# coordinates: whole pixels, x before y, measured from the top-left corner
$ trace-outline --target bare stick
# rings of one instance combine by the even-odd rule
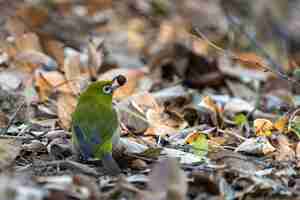
[[[23,103],[19,106],[10,119],[6,127],[2,130],[0,135],[4,135],[8,130],[13,123],[17,115],[20,111],[22,107],[26,104],[25,100],[24,102],[21,102]]]
[[[225,50],[218,46],[212,42],[197,28],[195,28],[195,31],[197,34],[199,36],[204,40],[211,46],[223,54],[228,56],[232,58],[232,59],[239,60],[246,63],[252,63],[259,67],[265,69],[263,70],[269,71],[276,75],[283,80],[285,80],[300,86],[300,84],[297,80],[290,77],[285,74],[270,67],[266,64],[264,64],[251,60],[250,60],[243,58],[240,57],[231,52]],[[256,42],[254,38],[253,38],[245,31],[243,31],[243,32],[250,41],[260,50],[262,54],[268,61],[270,63],[276,67],[277,68],[279,68],[277,63],[273,61],[273,60],[267,52]]]
[[[226,130],[218,129],[218,133],[219,132],[233,136],[244,141],[248,139],[232,131]]]
[[[39,164],[34,164],[35,167],[40,167],[55,166],[59,165],[66,168],[79,171],[82,173],[91,175],[96,176],[98,176],[99,175],[97,171],[92,168],[88,167],[88,166],[74,161],[68,160],[57,160],[59,161],[54,161],[46,162]]]

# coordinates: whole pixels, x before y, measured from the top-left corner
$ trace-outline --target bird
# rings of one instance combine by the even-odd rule
[[[126,83],[126,77],[119,75],[110,80],[96,81],[90,84],[80,95],[75,110],[72,114],[72,143],[74,155],[84,161],[95,160],[101,160],[105,170],[112,174],[120,174],[121,170],[112,156],[113,147],[117,145],[120,137],[119,121],[117,112],[112,103],[114,91]]]

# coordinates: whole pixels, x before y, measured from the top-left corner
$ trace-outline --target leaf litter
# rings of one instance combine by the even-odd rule
[[[270,5],[264,1],[244,2],[231,0],[209,1],[148,0],[130,1],[53,1],[23,2],[14,0],[10,3],[0,2],[4,27],[0,29],[0,144],[0,172],[0,199],[22,200],[83,199],[89,200],[106,199],[177,199],[295,199],[299,199],[299,174],[300,145],[298,62],[299,30],[294,29],[300,15],[296,10],[300,5],[298,1],[289,2],[287,7],[279,2]],[[71,115],[77,103],[78,96],[91,81],[110,79],[121,73],[129,81],[114,94],[114,105],[118,111],[120,120],[121,138],[113,153],[123,172],[121,176],[109,176],[99,163],[87,163],[73,160],[71,144]],[[12,11],[9,16],[6,11]]]

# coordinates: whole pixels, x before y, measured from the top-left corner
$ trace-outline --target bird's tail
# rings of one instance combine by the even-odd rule
[[[121,170],[117,163],[112,156],[112,153],[108,153],[104,155],[102,159],[102,163],[105,169],[109,174],[114,175],[119,175],[121,172]]]

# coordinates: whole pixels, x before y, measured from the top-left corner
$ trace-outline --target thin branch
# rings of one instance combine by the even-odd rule
[[[26,104],[25,100],[16,110],[10,119],[6,127],[2,130],[0,135],[4,135],[12,125],[17,115],[25,104]]]
[[[37,167],[43,167],[54,166],[54,167],[58,165],[65,168],[78,171],[82,173],[91,175],[95,176],[99,176],[99,173],[94,169],[88,166],[74,161],[68,160],[58,160],[54,161],[44,162],[40,164],[35,164],[32,166]]]
[[[219,129],[217,131],[221,133],[227,134],[235,137],[244,141],[248,139],[232,131]]]
[[[295,79],[290,77],[283,73],[272,68],[266,64],[264,64],[251,60],[250,60],[243,58],[240,57],[231,52],[225,50],[215,44],[208,39],[198,28],[194,28],[194,29],[198,36],[202,38],[204,40],[211,46],[220,52],[224,55],[226,55],[232,58],[233,59],[238,60],[245,63],[250,63],[254,64],[259,67],[267,71],[269,71],[276,75],[283,80],[285,80],[295,84],[299,86],[300,88],[300,83]],[[249,33],[247,33],[244,29],[243,31],[241,30],[251,42],[255,45],[258,50],[259,48],[262,54],[265,58],[270,63],[277,68],[280,68],[278,64],[275,62],[273,60],[270,56],[256,41],[253,37],[251,37]]]

